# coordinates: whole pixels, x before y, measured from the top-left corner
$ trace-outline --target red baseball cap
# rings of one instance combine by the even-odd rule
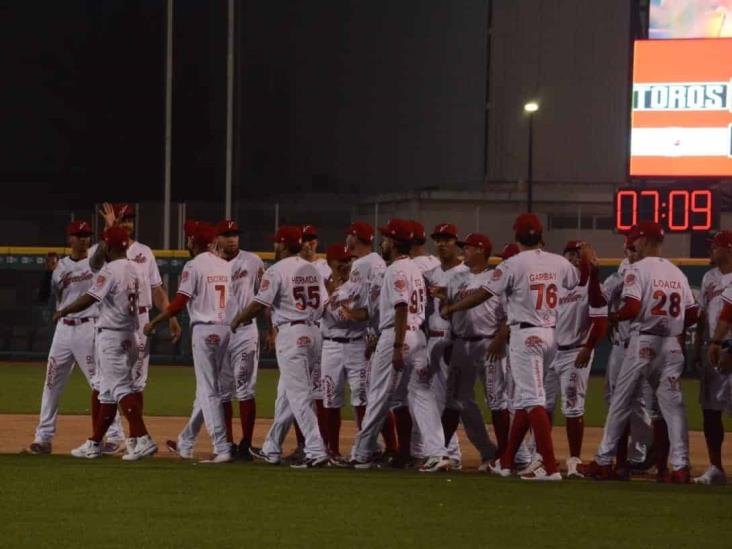
[[[135,208],[131,204],[125,203],[114,203],[113,206],[114,216],[119,217],[121,213],[123,218],[133,218],[136,216],[135,212]]]
[[[470,246],[480,248],[487,254],[485,255],[490,255],[492,248],[492,243],[488,237],[479,233],[469,233],[460,243],[461,246]]]
[[[283,225],[278,228],[277,232],[269,237],[273,242],[289,245],[301,245],[303,240],[303,234],[301,226]]]
[[[571,240],[567,242],[563,251],[565,253],[569,251],[576,251],[580,250],[580,249],[584,243],[584,241],[580,240]]]
[[[648,237],[657,240],[662,240],[664,236],[664,231],[660,224],[647,220],[645,220],[638,223],[631,228],[626,237],[627,244],[631,244],[641,237]]]
[[[401,219],[392,219],[384,226],[380,227],[380,233],[384,236],[400,242],[407,243],[414,241],[414,224],[412,221]]]
[[[203,222],[199,222],[194,231],[192,237],[192,245],[199,247],[207,247],[212,243],[217,235],[216,229],[207,223]]]
[[[326,251],[326,258],[328,262],[333,261],[346,262],[350,260],[353,256],[349,250],[345,243],[337,243],[339,244],[334,244],[328,247]]]
[[[369,224],[365,222],[359,221],[354,221],[349,227],[347,231],[347,235],[351,235],[364,242],[369,243],[373,242],[374,236],[374,231],[373,227]]]
[[[413,228],[413,240],[422,242],[426,241],[427,236],[426,235],[426,231],[424,225],[418,221],[412,219],[411,221]]]
[[[724,248],[732,249],[732,231],[728,230],[721,230],[716,233],[713,238],[709,239],[710,243],[714,246]]]
[[[516,243],[510,242],[512,243],[507,243],[504,247],[500,255],[498,256],[505,260],[511,257],[520,253],[520,249]]]
[[[106,229],[103,234],[103,239],[104,241],[110,249],[121,250],[126,250],[129,245],[129,237],[126,230],[119,226],[115,225]]]
[[[542,234],[543,230],[543,227],[538,217],[532,213],[523,213],[517,217],[513,226],[516,235],[523,237],[528,237]]]
[[[197,220],[191,219],[187,219],[184,224],[184,232],[186,237],[188,238],[192,237],[194,233],[196,228],[201,222]]]
[[[228,234],[239,234],[239,226],[236,221],[227,219],[223,219],[216,224],[215,231],[217,236]]]
[[[317,230],[314,225],[307,224],[302,226],[302,236],[304,240],[310,240],[318,238]]]
[[[76,220],[70,222],[67,226],[66,230],[66,234],[70,236],[91,236],[93,233],[91,226],[87,221],[80,220]]]
[[[445,237],[457,239],[458,237],[458,230],[455,224],[445,223],[436,225],[431,235],[431,238],[434,239],[441,237]]]

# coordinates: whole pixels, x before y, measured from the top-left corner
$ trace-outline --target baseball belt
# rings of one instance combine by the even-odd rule
[[[428,333],[428,337],[436,337],[440,338],[445,337],[449,334],[445,331],[429,330]]]
[[[82,324],[88,322],[93,319],[86,317],[84,318],[78,318],[68,319],[66,318],[62,319],[63,324],[69,326],[74,326]]]
[[[557,349],[560,351],[568,351],[577,349],[583,347],[583,344],[577,344],[573,345],[558,345]]]
[[[325,341],[332,341],[338,343],[342,343],[342,344],[355,342],[363,340],[363,336],[359,336],[359,337],[350,338],[340,337],[323,337],[322,339]]]
[[[484,339],[491,339],[495,337],[498,333],[494,333],[489,335],[467,336],[461,336],[453,333],[452,336],[453,339],[457,339],[468,342],[476,342],[480,341]]]

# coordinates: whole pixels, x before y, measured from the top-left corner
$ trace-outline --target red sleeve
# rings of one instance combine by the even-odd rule
[[[172,300],[167,308],[167,312],[172,316],[176,316],[183,308],[187,303],[189,299],[187,295],[181,293],[177,293],[174,299]]]
[[[581,261],[579,266],[580,276],[579,286],[585,286],[588,282],[591,272],[591,264],[586,261]]]
[[[725,301],[723,305],[723,308],[720,314],[719,319],[720,321],[724,321],[732,324],[732,304],[728,303]],[[697,314],[698,316],[698,311]]]
[[[589,303],[591,307],[596,308],[606,307],[607,303],[603,295],[602,289],[600,285],[599,276],[599,268],[596,266],[592,266],[590,272],[588,284],[588,289]]]
[[[607,317],[596,317],[591,319],[591,327],[588,339],[584,345],[586,347],[593,350],[604,336],[607,328]]]
[[[684,324],[685,328],[689,328],[691,326],[697,323],[699,319],[699,309],[697,305],[686,309],[685,313]]]
[[[617,313],[617,320],[620,321],[630,320],[636,317],[640,313],[641,307],[641,302],[638,300],[630,297],[626,297],[625,302],[623,306]]]

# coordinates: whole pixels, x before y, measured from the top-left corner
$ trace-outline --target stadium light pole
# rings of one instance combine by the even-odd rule
[[[234,59],[235,61],[234,38],[235,4],[234,0],[228,0],[228,7],[227,36],[227,68],[226,91],[226,155],[225,188],[225,219],[231,219],[233,164],[233,149],[234,101]]]
[[[527,179],[527,211],[532,213],[533,207],[533,121],[534,115],[539,109],[539,104],[533,100],[524,104],[524,111],[528,117],[529,131],[528,130]]]
[[[165,67],[165,135],[164,139],[165,143],[164,156],[164,189],[163,212],[163,249],[170,249],[171,193],[171,163],[172,141],[172,86],[173,82],[172,66],[173,28],[173,0],[167,0],[166,29],[166,43],[165,52],[166,56]]]

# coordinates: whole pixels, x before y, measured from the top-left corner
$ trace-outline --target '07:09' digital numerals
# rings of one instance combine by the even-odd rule
[[[707,231],[711,229],[713,218],[713,195],[710,189],[690,190],[681,189],[666,191],[660,191],[656,189],[637,190],[633,189],[624,189],[616,192],[615,200],[616,220],[616,230],[621,231],[627,231],[640,220],[652,220],[665,226],[670,231]]]

